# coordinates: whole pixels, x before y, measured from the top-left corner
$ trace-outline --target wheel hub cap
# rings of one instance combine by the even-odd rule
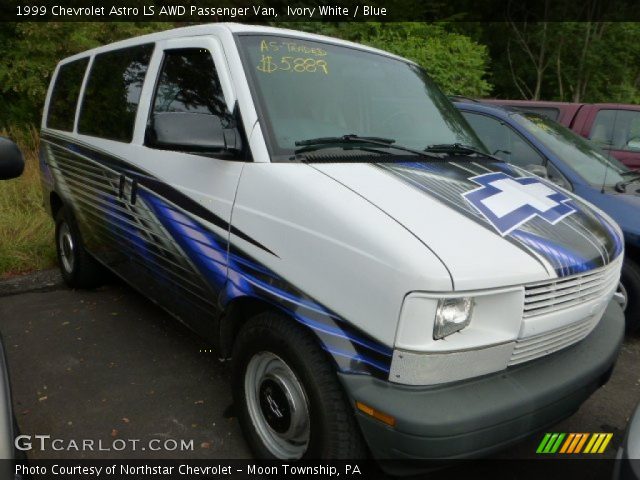
[[[291,423],[291,406],[284,390],[278,383],[270,378],[268,378],[262,382],[260,389],[260,404],[263,415],[267,421],[268,425],[276,431],[281,434],[285,433],[289,428]]]
[[[620,300],[620,305],[623,311],[625,311],[627,307],[628,303],[628,296],[627,291],[623,283],[621,282],[620,282],[618,287],[617,294],[619,294]]]
[[[282,459],[297,459],[303,456],[308,447],[310,435],[310,420],[308,402],[302,385],[290,367],[278,356],[270,352],[260,352],[252,357],[245,372],[245,388],[247,408],[256,432],[265,446],[274,457]]]
[[[70,273],[74,270],[75,256],[75,247],[73,238],[69,227],[67,223],[63,223],[59,229],[58,238],[60,257],[61,263],[66,272]]]

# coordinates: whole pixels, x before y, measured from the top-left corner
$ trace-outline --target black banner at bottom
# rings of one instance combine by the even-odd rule
[[[481,478],[502,479],[532,479],[559,478],[563,476],[582,480],[595,479],[620,479],[640,478],[633,473],[640,471],[640,460],[626,461],[586,459],[557,459],[542,458],[521,460],[502,459],[467,461],[426,462],[414,461],[386,461],[379,463],[372,460],[358,461],[307,461],[299,462],[243,460],[67,460],[0,461],[0,478],[12,480],[38,480],[141,479],[236,479],[243,480],[263,478],[294,479],[317,477],[322,478],[359,479],[389,479],[399,475],[408,478],[426,478],[430,480],[475,479]]]

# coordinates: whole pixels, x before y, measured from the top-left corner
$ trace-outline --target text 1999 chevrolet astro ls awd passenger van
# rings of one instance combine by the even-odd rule
[[[570,415],[607,378],[615,361],[624,330],[623,314],[613,298],[619,279],[624,247],[619,228],[609,217],[572,194],[484,153],[466,122],[417,65],[387,53],[330,38],[265,27],[219,24],[189,27],[119,42],[68,58],[58,65],[47,97],[42,124],[41,168],[46,201],[56,222],[56,239],[63,276],[72,287],[89,287],[101,280],[100,269],[106,266],[213,343],[221,358],[233,358],[233,390],[242,427],[256,455],[281,459],[359,457],[369,451],[377,458],[453,458],[483,455]]]

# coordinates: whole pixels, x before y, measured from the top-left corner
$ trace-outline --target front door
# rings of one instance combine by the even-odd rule
[[[146,115],[146,128],[137,128],[137,135],[143,136],[128,159],[133,171],[123,179],[123,196],[137,221],[131,236],[133,268],[136,286],[201,334],[213,339],[214,318],[227,280],[228,241],[234,197],[245,159],[227,152],[190,152],[180,148],[164,149],[154,148],[148,140],[154,115],[168,112],[195,113],[203,115],[228,116],[233,109],[235,99],[220,43],[213,36],[194,39],[168,40],[157,45],[152,63],[155,79],[146,83],[141,106],[146,105],[140,115]]]

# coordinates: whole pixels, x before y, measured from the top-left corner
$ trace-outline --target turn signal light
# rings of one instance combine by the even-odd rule
[[[357,409],[366,414],[392,427],[396,425],[396,419],[390,415],[383,412],[377,410],[361,402],[356,401],[356,405]]]

